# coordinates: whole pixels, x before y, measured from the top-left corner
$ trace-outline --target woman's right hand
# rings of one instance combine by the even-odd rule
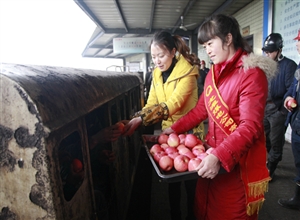
[[[171,127],[165,129],[161,132],[164,134],[169,134],[174,133],[174,129],[173,131]]]
[[[142,121],[143,120],[139,117],[135,117],[137,118],[134,118],[131,120],[126,124],[125,125],[123,133],[123,136],[131,136],[137,128],[141,125]]]

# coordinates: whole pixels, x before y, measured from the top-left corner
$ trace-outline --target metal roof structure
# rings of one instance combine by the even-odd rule
[[[169,31],[173,34],[177,34],[181,36],[190,38],[197,35],[198,29],[206,18],[217,13],[222,13],[232,15],[254,0],[74,0],[77,5],[86,13],[97,26],[82,54],[83,57],[104,58],[125,58],[131,54],[115,54],[113,48],[113,38],[151,37],[155,31],[164,29]]]

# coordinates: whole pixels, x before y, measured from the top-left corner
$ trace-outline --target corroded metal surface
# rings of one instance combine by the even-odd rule
[[[125,94],[133,88],[139,87],[141,83],[139,75],[131,73],[107,72],[102,71],[55,67],[12,64],[2,64],[0,70],[0,172],[1,176],[0,187],[0,217],[15,219],[77,219],[92,218],[92,190],[89,172],[85,172],[85,178],[74,199],[68,202],[62,199],[61,185],[57,155],[57,146],[61,140],[73,130],[77,131],[81,134],[83,154],[87,163],[87,138],[84,131],[84,116],[93,110],[121,95]]]
[[[69,122],[81,116],[107,102],[119,95],[140,84],[140,80],[137,74],[124,72],[123,73],[117,72],[79,69],[62,67],[39,66],[31,65],[9,64],[2,64],[0,70],[2,74],[19,84],[30,97],[36,105],[44,125],[51,130],[56,129]]]

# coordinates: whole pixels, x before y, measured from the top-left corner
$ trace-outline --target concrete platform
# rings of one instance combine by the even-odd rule
[[[137,176],[131,201],[127,219],[130,220],[146,219],[153,220],[171,220],[170,215],[170,210],[168,200],[168,184],[160,179],[156,173],[143,147],[142,147],[140,155],[139,168],[137,172]],[[262,208],[259,213],[259,220],[300,220],[300,211],[287,209],[280,206],[277,202],[279,198],[291,198],[293,195],[295,187],[294,179],[296,171],[295,170],[293,157],[290,143],[286,142],[284,148],[283,160],[280,162],[276,171],[274,179],[269,184],[269,189],[265,196],[266,200]],[[184,204],[186,203],[186,196],[182,187],[182,204],[181,202],[182,219],[184,220],[186,216],[186,208]]]

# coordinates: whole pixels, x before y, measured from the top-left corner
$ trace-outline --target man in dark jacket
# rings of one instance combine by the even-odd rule
[[[299,92],[300,72],[300,62],[297,70],[295,73],[295,77],[293,82],[285,96],[284,106],[289,112],[286,124],[290,123],[292,131],[291,139],[292,145],[292,150],[294,158],[295,167],[297,172],[295,180],[296,184],[295,194],[292,198],[288,199],[279,199],[278,202],[280,205],[286,208],[295,209],[300,210],[300,122],[299,124],[300,118],[300,96]],[[297,40],[297,50],[300,55],[300,31],[299,29],[298,36],[293,40]],[[288,103],[291,99],[296,99],[297,103],[298,103],[296,107],[292,108]]]
[[[283,41],[282,36],[278,33],[271,33],[265,40],[264,45],[262,49],[267,56],[272,59],[278,62],[278,70],[274,78],[268,81],[269,87],[269,91],[265,111],[264,124],[266,136],[266,143],[268,155],[268,167],[271,179],[273,176],[276,168],[278,164],[282,159],[283,148],[285,141],[285,135],[286,129],[285,122],[288,111],[283,107],[284,96],[293,81],[294,75],[297,65],[294,61],[282,55]]]

